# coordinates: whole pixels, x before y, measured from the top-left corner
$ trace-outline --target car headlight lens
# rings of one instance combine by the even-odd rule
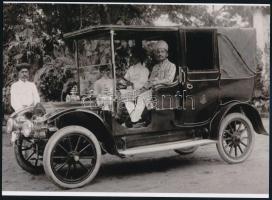
[[[14,129],[14,125],[15,121],[11,118],[9,118],[6,125],[6,131],[8,134],[12,134],[11,133],[13,130]]]
[[[21,130],[22,134],[26,137],[29,137],[31,135],[33,128],[33,124],[30,120],[26,120],[22,125],[22,129]]]

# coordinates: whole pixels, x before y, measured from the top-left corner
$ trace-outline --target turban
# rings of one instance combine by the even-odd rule
[[[168,45],[165,41],[161,40],[162,41],[158,41],[155,46],[155,50],[160,49],[166,49],[164,50],[168,51]]]

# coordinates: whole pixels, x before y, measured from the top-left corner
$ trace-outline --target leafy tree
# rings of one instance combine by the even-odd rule
[[[214,6],[212,10],[208,6],[182,5],[178,6],[174,5],[138,5],[134,4],[128,5],[88,4],[4,4],[3,9],[3,30],[4,36],[3,41],[4,45],[3,58],[3,62],[4,66],[3,75],[5,106],[7,110],[8,106],[9,87],[16,79],[15,64],[22,61],[31,63],[33,67],[31,70],[31,74],[45,100],[59,100],[59,96],[63,87],[68,80],[70,76],[65,74],[66,66],[74,66],[72,51],[74,45],[67,42],[65,46],[62,38],[62,34],[91,26],[106,24],[135,25],[152,25],[155,19],[158,19],[162,15],[168,16],[170,21],[180,25],[189,26],[236,26],[240,23],[247,27],[252,25],[252,12],[258,7],[234,6],[223,6],[220,8]],[[269,8],[260,7],[265,14],[270,12]],[[49,57],[51,61],[50,65],[45,60]]]

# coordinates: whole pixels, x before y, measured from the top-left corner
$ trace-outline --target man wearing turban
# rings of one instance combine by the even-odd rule
[[[138,96],[137,102],[134,109],[133,110],[130,114],[131,122],[133,123],[133,127],[141,127],[141,116],[145,108],[148,104],[150,104],[152,93],[151,88],[157,85],[162,84],[169,84],[173,82],[175,75],[176,71],[176,67],[173,63],[168,60],[168,44],[164,41],[161,40],[156,43],[154,50],[155,58],[157,62],[157,63],[153,68],[150,77],[148,81],[144,86],[144,87],[147,91],[144,92]]]

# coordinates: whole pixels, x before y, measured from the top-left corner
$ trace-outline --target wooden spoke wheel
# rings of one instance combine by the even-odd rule
[[[221,123],[220,128],[217,146],[218,151],[222,159],[227,162],[233,164],[242,162],[246,160],[250,154],[252,152],[255,140],[255,134],[251,123],[247,117],[240,113],[231,113],[224,118]]]
[[[89,131],[89,130],[79,126],[68,126],[56,132],[49,140],[46,146],[44,153],[44,168],[47,175],[55,184],[63,188],[75,188],[83,186],[90,182],[96,175],[100,167],[101,157],[101,149],[99,143],[96,138],[94,134]]]

